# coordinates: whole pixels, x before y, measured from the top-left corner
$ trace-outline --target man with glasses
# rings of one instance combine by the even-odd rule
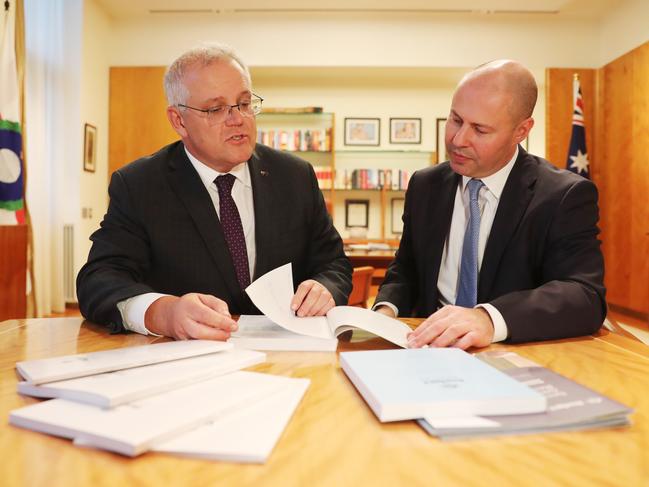
[[[591,334],[600,328],[606,313],[603,259],[598,238],[597,189],[592,182],[571,172],[558,169],[543,159],[527,153],[521,146],[534,124],[532,114],[537,98],[537,85],[531,72],[519,63],[505,60],[491,62],[477,68],[463,78],[455,91],[446,125],[445,142],[450,161],[418,172],[412,177],[407,191],[403,218],[404,230],[399,249],[376,298],[376,310],[389,315],[428,317],[409,337],[410,347],[480,347],[499,341],[520,342],[563,338]]]
[[[248,314],[256,311],[244,291],[253,279],[281,265],[292,262],[294,283],[299,284],[291,304],[298,317],[323,315],[334,305],[346,304],[351,287],[351,265],[344,254],[342,242],[329,217],[312,166],[293,156],[256,144],[256,116],[261,110],[263,99],[252,92],[250,74],[244,63],[229,47],[217,45],[189,50],[173,62],[164,76],[168,119],[181,140],[114,172],[109,188],[110,204],[100,228],[91,237],[93,243],[87,263],[76,278],[80,308],[85,318],[109,325],[113,331],[129,330],[173,337],[226,340],[237,327],[230,314]]]

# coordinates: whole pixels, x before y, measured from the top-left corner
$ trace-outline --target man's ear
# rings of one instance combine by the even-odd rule
[[[528,137],[529,133],[534,125],[534,118],[530,117],[520,122],[515,131],[515,140],[517,144],[521,143]]]
[[[174,106],[168,106],[166,111],[168,119],[172,127],[178,134],[181,138],[185,138],[187,135],[187,130],[184,124],[184,122],[178,108]]]

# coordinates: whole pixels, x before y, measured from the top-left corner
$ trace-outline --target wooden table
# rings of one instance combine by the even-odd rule
[[[613,485],[630,486],[649,485],[649,355],[628,338],[604,331],[593,337],[515,346],[495,345],[491,348],[512,350],[636,409],[629,428],[469,440],[445,443],[428,435],[413,422],[380,424],[338,366],[336,353],[269,352],[267,362],[252,369],[287,376],[311,378],[312,384],[266,465],[243,465],[197,460],[151,453],[130,460],[113,453],[77,448],[69,441],[9,426],[8,411],[37,401],[15,393],[17,378],[14,367],[16,361],[150,343],[157,339],[134,334],[108,335],[103,328],[77,318],[9,320],[0,324],[0,414],[1,484],[5,485],[93,485],[271,485],[286,486],[507,485]],[[340,343],[340,351],[391,347],[387,342],[376,339],[361,343]]]
[[[347,250],[345,253],[350,260],[353,267],[371,266],[375,268],[372,278],[372,285],[380,285],[385,277],[387,268],[394,258],[396,250]]]

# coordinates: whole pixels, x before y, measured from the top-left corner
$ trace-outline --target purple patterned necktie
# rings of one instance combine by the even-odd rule
[[[250,283],[250,273],[245,238],[239,213],[236,205],[231,195],[232,188],[236,178],[231,174],[226,174],[216,177],[215,182],[219,194],[220,220],[227,244],[241,289],[245,289]]]

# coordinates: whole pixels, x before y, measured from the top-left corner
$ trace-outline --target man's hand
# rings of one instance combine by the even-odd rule
[[[291,302],[291,308],[299,317],[318,316],[324,316],[329,310],[335,306],[335,302],[331,294],[326,287],[314,280],[306,280],[299,285],[295,294]]]
[[[176,339],[200,339],[225,341],[230,337],[230,333],[237,330],[237,324],[231,317],[227,304],[223,301],[211,295],[190,293],[181,297],[167,296],[159,298],[150,305],[145,314],[145,326],[149,331]]]
[[[494,328],[488,312],[482,308],[467,308],[451,305],[447,305],[431,315],[408,336],[408,344],[410,348],[417,348],[427,345],[433,347],[455,347],[465,350],[471,347],[484,347],[492,343],[494,332]]]

